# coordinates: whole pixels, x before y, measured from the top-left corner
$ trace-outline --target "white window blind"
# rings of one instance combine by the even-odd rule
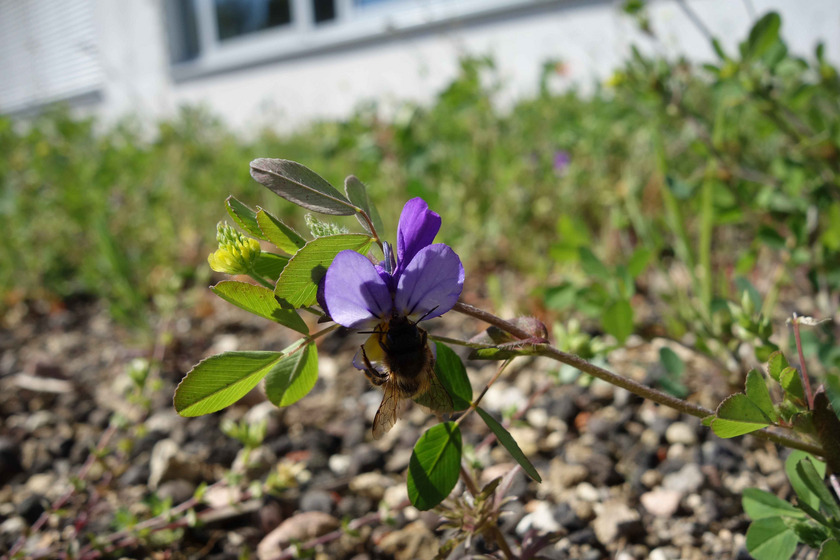
[[[29,109],[48,103],[72,98],[95,92],[102,87],[103,77],[94,24],[94,0],[0,0],[0,112],[7,113]]]

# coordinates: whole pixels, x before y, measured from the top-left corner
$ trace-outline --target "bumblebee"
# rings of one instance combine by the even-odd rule
[[[380,387],[384,390],[383,399],[375,416],[373,424],[373,437],[377,440],[392,428],[399,416],[405,399],[412,399],[436,413],[451,413],[454,409],[451,397],[438,378],[434,371],[435,357],[428,343],[428,333],[407,317],[399,315],[393,315],[387,324],[378,326],[368,344],[375,340],[382,352],[382,359],[375,364],[368,356],[368,352],[374,349],[361,347],[361,352],[364,365],[364,372],[373,385]]]

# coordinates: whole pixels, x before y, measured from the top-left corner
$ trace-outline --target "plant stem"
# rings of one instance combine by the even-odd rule
[[[581,371],[657,403],[702,419],[714,415],[714,411],[693,403],[688,402],[597,366],[575,355],[563,352],[547,344],[541,343],[529,348],[529,354],[547,357],[571,366]],[[507,321],[492,314],[469,305],[459,302],[452,308],[456,311],[476,318],[496,326],[521,339],[529,339],[531,335]],[[752,433],[752,435],[792,448],[801,450],[820,456],[826,455],[821,447],[795,438],[764,429]]]
[[[811,389],[810,383],[800,337],[799,320],[795,315],[792,323],[793,325],[794,335],[800,363],[800,374],[808,402],[809,410],[814,410],[814,400],[813,393]]]

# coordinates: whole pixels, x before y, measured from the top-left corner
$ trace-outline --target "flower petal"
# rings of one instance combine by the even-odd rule
[[[464,281],[464,270],[459,257],[450,247],[444,244],[434,244],[421,249],[407,265],[399,278],[394,304],[396,311],[407,316],[416,321],[421,318],[430,319],[441,315],[452,308],[460,296]]]
[[[330,315],[334,321],[348,328],[354,328],[367,325],[372,326],[391,316],[392,302],[390,290],[373,265],[366,257],[352,250],[344,250],[337,255],[328,269],[324,280],[324,299]]]
[[[415,198],[410,200],[405,204],[399,220],[397,238],[397,275],[404,270],[418,252],[425,247],[431,245],[441,226],[441,219],[439,215],[429,209],[427,203],[421,198]]]

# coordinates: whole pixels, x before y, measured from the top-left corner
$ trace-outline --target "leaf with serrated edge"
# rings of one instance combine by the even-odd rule
[[[381,235],[384,230],[380,216],[375,206],[369,198],[365,185],[356,176],[350,175],[345,180],[345,192],[349,200],[364,211],[370,219],[378,235]],[[373,235],[367,222],[358,212],[356,216],[363,228]]]
[[[249,234],[259,239],[266,240],[256,221],[256,215],[255,211],[231,195],[226,200],[226,206],[228,213],[237,225]]]
[[[266,288],[243,282],[233,281],[223,281],[210,288],[213,292],[223,299],[245,310],[283,325],[303,334],[308,334],[308,329],[306,324],[294,309],[284,309],[275,298],[273,292]]]
[[[753,369],[748,373],[745,385],[746,388],[745,392],[750,401],[754,403],[768,418],[774,421],[778,420],[778,415],[770,395],[764,376],[760,371]]]
[[[412,504],[419,510],[428,510],[436,506],[449,495],[458,480],[460,473],[462,442],[460,430],[454,422],[446,422],[434,426],[425,432],[416,443],[410,459],[407,480],[407,492]]]
[[[312,388],[317,380],[318,374],[318,360],[317,349],[314,344],[308,344],[306,347],[284,358],[273,367],[266,377],[265,389],[266,395],[271,402],[280,407],[291,405],[307,394]]]
[[[742,392],[728,397],[719,405],[711,425],[713,431],[721,438],[729,438],[743,435],[764,428],[771,424],[770,419]]]
[[[297,308],[311,305],[316,302],[318,284],[325,274],[327,269],[337,254],[343,250],[351,249],[364,254],[370,248],[371,238],[366,234],[344,234],[317,238],[309,242],[292,257],[280,276],[275,287],[275,294],[281,301],[285,301],[289,306]]]
[[[305,245],[306,240],[294,230],[265,210],[258,207],[256,215],[256,221],[266,240],[272,243],[279,249],[289,254],[293,254]]]
[[[789,365],[785,357],[779,350],[771,354],[768,360],[767,367],[768,374],[776,381],[780,383],[780,377],[783,370],[789,366]]]
[[[195,365],[186,375],[176,389],[174,400],[175,409],[181,416],[190,417],[198,416],[218,411],[234,403],[254,388],[269,371],[283,356],[283,352],[228,352],[209,357]]]
[[[786,398],[797,404],[804,405],[805,401],[804,391],[799,371],[793,367],[787,367],[781,372],[780,379],[780,383],[784,389]]]
[[[541,482],[541,477],[533,465],[521,450],[521,449],[508,431],[488,413],[481,408],[477,406],[476,411],[486,424],[496,436],[499,441],[516,461],[520,464],[527,474],[535,481]]]
[[[257,158],[250,163],[250,172],[252,177],[278,195],[302,207],[312,211],[330,215],[351,215],[356,213],[356,207],[328,182],[316,173],[299,163],[287,160],[267,158]]]

